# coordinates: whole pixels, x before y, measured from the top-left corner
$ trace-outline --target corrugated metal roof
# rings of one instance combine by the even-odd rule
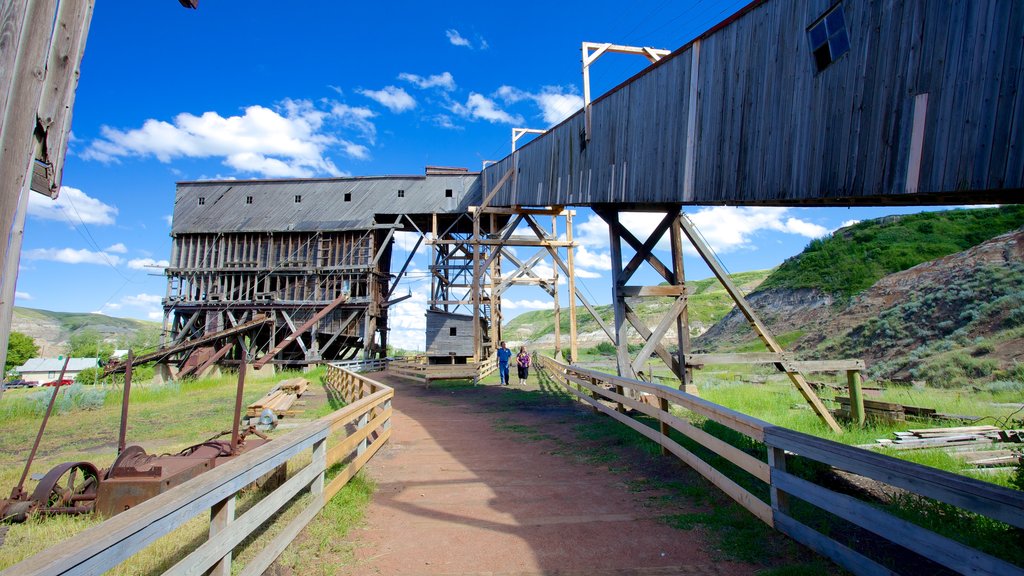
[[[178,182],[171,234],[225,232],[339,231],[371,228],[377,215],[396,217],[402,214],[463,213],[472,205],[479,205],[482,199],[478,173],[455,175],[395,176],[324,179]],[[452,191],[452,197],[445,196],[447,189]]]
[[[28,360],[21,366],[14,369],[20,373],[31,372],[60,372],[64,364],[64,359],[52,358],[33,358]],[[71,358],[68,363],[67,372],[77,372],[89,368],[98,367],[98,358]]]

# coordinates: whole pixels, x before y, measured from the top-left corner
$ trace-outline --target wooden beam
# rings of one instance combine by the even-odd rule
[[[260,326],[269,322],[273,322],[271,318],[264,315],[258,315],[252,320],[233,328],[205,335],[199,338],[187,341],[169,348],[163,348],[151,353],[134,358],[133,364],[137,365],[153,361],[161,361],[173,354],[180,352],[212,342],[218,339],[230,337]],[[108,364],[104,371],[104,375],[124,371],[125,364]]]
[[[692,354],[686,360],[687,365],[697,367],[705,365],[724,364],[782,364],[798,370],[814,372],[862,370],[866,369],[864,361],[859,359],[809,360],[792,360],[785,354],[768,352],[764,353],[726,353]]]
[[[200,365],[194,366],[178,373],[175,379],[182,379],[194,373],[201,376],[205,370],[224,357],[231,349],[235,344],[235,342],[230,342],[219,349],[208,359]]]
[[[651,252],[677,217],[678,211],[666,214],[645,242],[639,247],[633,246],[636,252],[623,271],[623,283],[627,283],[639,267],[645,260],[657,259],[657,257]],[[674,283],[674,278],[668,279],[670,283]]]
[[[625,305],[626,318],[637,332],[646,340],[650,340],[652,333],[642,320],[632,309],[627,302]],[[657,343],[654,351],[672,371],[678,375],[680,371],[679,361],[661,344]]]
[[[624,296],[631,297],[678,297],[686,294],[686,288],[682,285],[668,285],[666,286],[621,286],[621,292]]]
[[[710,248],[704,241],[686,215],[681,213],[679,219],[681,229],[735,302],[737,307],[746,317],[756,333],[771,351],[780,353],[784,351],[745,299],[742,293],[721,266]],[[787,374],[798,390],[822,421],[831,429],[838,434],[843,433],[842,429],[814,391],[799,372],[787,370]]]
[[[683,295],[674,301],[670,308],[661,319],[658,325],[647,340],[643,347],[632,362],[632,369],[634,373],[638,373],[642,370],[642,366],[654,351],[655,347],[659,345],[661,340],[672,326],[678,317],[685,309],[687,305],[687,297]]]
[[[345,302],[348,298],[348,294],[342,294],[319,311],[299,328],[294,331],[275,346],[265,355],[253,363],[253,369],[259,369],[275,356],[296,338],[303,333],[309,330],[313,325],[324,317],[338,306]]]

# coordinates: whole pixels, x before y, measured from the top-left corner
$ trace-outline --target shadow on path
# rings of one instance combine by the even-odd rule
[[[547,381],[532,379],[530,388],[434,384],[429,390],[420,384],[382,373],[372,376],[396,388],[392,439],[370,463],[367,471],[378,485],[365,526],[351,533],[356,545],[356,565],[348,570],[353,574],[477,574],[641,575],[672,574],[717,575],[750,574],[763,567],[721,560],[698,530],[680,531],[657,519],[664,516],[699,511],[698,507],[648,487],[643,465],[617,468],[600,448],[576,441],[576,429],[594,416]]]

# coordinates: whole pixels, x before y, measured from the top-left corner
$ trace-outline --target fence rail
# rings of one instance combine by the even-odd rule
[[[304,527],[390,437],[391,404],[394,392],[390,387],[335,365],[328,365],[327,384],[350,403],[343,408],[314,422],[295,430],[91,528],[4,571],[3,575],[99,574],[113,568],[159,538],[170,533],[204,511],[210,510],[210,528],[208,540],[171,567],[166,574],[232,574],[232,552],[244,539],[261,527],[296,496],[308,490],[312,497],[304,509],[296,516],[239,571],[243,575],[261,575]],[[312,459],[285,482],[239,516],[235,517],[236,495],[261,477],[311,450]],[[344,465],[328,484],[324,482],[327,470],[337,464]]]
[[[538,365],[579,399],[630,427],[662,446],[663,453],[670,453],[680,458],[763,522],[829,558],[856,575],[894,574],[893,570],[868,556],[868,550],[855,550],[792,517],[789,498],[800,499],[950,569],[965,574],[1003,576],[1024,575],[1024,569],[892,515],[879,508],[787,472],[787,460],[796,455],[893,486],[1017,527],[1024,528],[1024,493],[787,429],[734,411],[676,389],[563,364],[542,356]],[[768,502],[747,490],[670,437],[672,429],[739,467],[767,486]],[[766,445],[767,463],[711,435],[671,411],[673,406],[684,408]],[[625,413],[627,407],[657,420],[657,430]]]
[[[406,378],[423,380],[429,388],[430,383],[436,380],[472,380],[476,383],[497,369],[497,362],[495,356],[480,362],[468,362],[464,364],[428,364],[426,357],[418,356],[410,358],[389,360],[387,368],[390,372]]]

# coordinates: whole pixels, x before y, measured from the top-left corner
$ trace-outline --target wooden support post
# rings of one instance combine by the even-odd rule
[[[775,482],[771,482],[770,489],[770,502],[773,510],[787,515],[789,514],[789,495],[775,487]],[[771,471],[787,472],[785,450],[772,446],[768,446],[768,463]]]
[[[624,296],[622,288],[624,284],[623,276],[621,243],[619,232],[619,217],[618,212],[610,212],[602,215],[609,225],[609,236],[611,263],[612,267],[613,303],[615,326],[615,338],[617,365],[617,372],[619,376],[637,379],[629,355]]]
[[[681,388],[684,392],[696,395],[698,391],[693,383],[692,369],[687,364],[685,360],[691,353],[688,313],[688,305],[683,307],[676,319],[677,339],[677,354],[678,360],[674,371],[681,384]],[[682,233],[678,217],[674,217],[670,229],[670,236],[674,276],[677,284],[682,290],[680,297],[684,299],[688,298],[683,259]]]
[[[851,420],[856,427],[863,427],[865,423],[865,412],[864,403],[861,386],[861,376],[859,370],[849,370],[847,373],[850,401]]]
[[[558,270],[558,266],[553,266],[552,289],[551,293],[553,298],[554,334],[555,338],[554,357],[559,360],[562,359],[561,332],[561,317],[558,282],[559,278]],[[557,226],[558,215],[552,215],[551,220],[551,228],[552,238],[558,239]]]
[[[575,212],[568,210],[566,217],[566,239],[570,244],[567,248],[567,258],[566,258],[568,270],[567,278],[568,282],[569,303],[570,357],[570,363],[574,363],[578,362],[577,321],[576,292],[574,262],[574,248],[572,218]]]
[[[617,383],[614,386],[614,392],[620,395],[624,395],[624,387]],[[626,410],[622,402],[616,402],[616,411],[620,413],[625,414]]]
[[[226,499],[214,505],[210,510],[211,517],[209,533],[209,537],[211,540],[218,534],[226,531],[231,528],[231,523],[235,520],[236,506],[236,498],[234,494]],[[231,576],[232,554],[230,550],[207,573],[210,576]]]
[[[659,416],[659,432],[666,438],[670,438],[671,426]],[[668,414],[670,411],[670,405],[667,399],[662,397],[658,397],[658,402],[661,413]],[[671,453],[666,446],[665,441],[661,445],[661,453],[664,457]]]

